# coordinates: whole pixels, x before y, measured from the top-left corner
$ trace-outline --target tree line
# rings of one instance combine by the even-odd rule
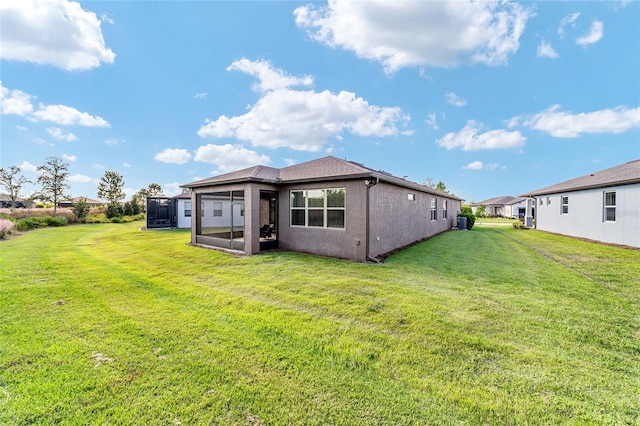
[[[123,203],[125,197],[124,188],[125,182],[122,174],[115,171],[106,171],[97,186],[97,195],[99,199],[107,201],[106,215],[108,218],[126,215],[135,215],[146,211],[146,197],[151,196],[164,196],[161,185],[157,183],[151,183],[148,187],[141,189],[132,196],[130,201]],[[53,211],[55,216],[60,201],[72,199],[66,192],[70,187],[68,183],[69,177],[69,164],[58,157],[47,157],[44,163],[37,167],[38,175],[37,182],[40,186],[40,190],[25,199],[31,200],[41,200],[53,203]],[[21,174],[21,168],[15,165],[5,168],[0,168],[0,185],[6,189],[11,205],[11,209],[15,208],[23,187],[29,183],[34,183]],[[84,217],[88,214],[89,208],[86,199],[82,198],[72,205],[72,209],[79,218]]]

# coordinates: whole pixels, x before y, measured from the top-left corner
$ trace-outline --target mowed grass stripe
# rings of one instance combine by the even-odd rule
[[[557,423],[568,418],[587,423],[634,421],[638,405],[638,319],[620,297],[638,290],[637,282],[627,281],[625,269],[639,260],[636,255],[607,254],[619,289],[614,294],[557,263],[550,262],[519,241],[541,233],[504,230],[513,240],[498,237],[485,229],[445,234],[392,256],[384,265],[365,265],[293,253],[279,253],[243,258],[187,246],[188,234],[182,231],[139,232],[134,225],[101,225],[39,230],[0,245],[3,267],[0,312],[10,320],[2,323],[1,387],[9,396],[1,405],[0,414],[21,423],[140,423],[161,422],[245,424],[259,420],[267,424],[296,424],[535,423]],[[111,359],[95,367],[96,351]],[[550,245],[574,245],[575,240],[563,239]],[[24,258],[36,259],[25,267]]]

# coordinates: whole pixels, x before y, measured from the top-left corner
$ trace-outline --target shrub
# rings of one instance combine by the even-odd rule
[[[124,222],[122,218],[122,217],[117,216],[115,217],[111,217],[110,220],[111,223],[122,223]]]
[[[90,208],[89,207],[87,203],[85,198],[80,198],[77,202],[73,203],[71,209],[72,211],[79,220],[81,220],[86,217],[89,213]]]
[[[470,206],[464,205],[461,208],[461,213],[473,213],[472,208]]]
[[[516,229],[528,229],[524,223],[520,221],[516,221],[514,222],[513,223],[513,227]]]
[[[110,219],[113,218],[122,216],[122,208],[120,205],[116,204],[110,204],[107,206],[106,213],[106,217]]]
[[[68,219],[64,216],[59,215],[61,216],[51,217],[46,217],[46,222],[48,226],[57,227],[66,225],[68,223]]]
[[[7,235],[11,234],[14,227],[14,223],[11,221],[7,219],[0,219],[0,239],[5,239]]]
[[[38,226],[37,222],[31,218],[22,218],[24,219],[20,219],[16,222],[15,227],[18,231],[25,231],[31,229],[32,229]]]
[[[43,209],[45,208],[45,204],[41,203],[37,203],[35,207],[38,209]]]
[[[468,219],[467,220],[466,226],[469,231],[474,226],[476,217],[473,213],[463,212],[457,214],[458,217],[465,217]]]

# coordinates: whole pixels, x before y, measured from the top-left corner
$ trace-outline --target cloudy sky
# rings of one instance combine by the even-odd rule
[[[329,155],[351,160],[421,183],[430,178],[471,202],[496,196],[515,195],[640,158],[640,1],[565,2],[365,1],[352,2],[236,1],[171,2],[121,1],[3,0],[0,4],[0,52],[1,166],[19,165],[25,177],[36,180],[36,167],[52,156],[64,158],[70,165],[71,195],[95,198],[97,183],[107,169],[122,173],[129,195],[152,182],[160,183],[168,196],[179,192],[180,184],[258,164],[281,167]]]

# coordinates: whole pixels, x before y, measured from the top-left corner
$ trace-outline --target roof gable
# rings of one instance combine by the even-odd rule
[[[319,179],[353,177],[371,174],[371,170],[349,161],[339,159],[332,156],[329,156],[287,167],[280,170],[280,178],[282,182]]]
[[[640,183],[640,159],[586,175],[533,191],[524,194],[524,196],[533,196],[586,189],[605,187],[635,183]]]

